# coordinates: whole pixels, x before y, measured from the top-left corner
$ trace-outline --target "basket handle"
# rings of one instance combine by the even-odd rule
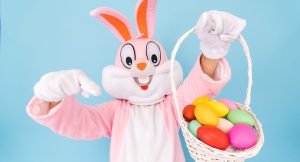
[[[195,25],[194,27],[189,30],[180,37],[175,45],[171,54],[171,67],[170,71],[171,79],[171,86],[174,100],[177,112],[179,119],[183,120],[180,113],[179,104],[177,97],[177,90],[174,78],[174,64],[177,53],[183,41],[191,34],[195,31],[196,27]],[[252,62],[250,54],[249,48],[245,40],[241,34],[238,38],[238,39],[242,46],[244,52],[247,59],[248,69],[248,86],[247,88],[246,95],[244,103],[246,109],[250,111],[252,110],[250,109],[251,91],[253,82],[252,77]]]

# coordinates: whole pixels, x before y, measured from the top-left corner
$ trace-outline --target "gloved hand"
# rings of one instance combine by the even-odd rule
[[[230,46],[233,41],[238,38],[241,32],[246,26],[246,21],[242,19],[232,15],[226,12],[218,11],[208,11],[203,13],[197,23],[195,32],[200,40],[200,49],[205,56],[212,59],[218,59],[224,57],[228,52]]]
[[[63,99],[67,96],[76,95],[74,94],[81,93],[83,96],[88,97],[91,95],[95,96],[99,96],[100,94],[100,87],[95,83],[88,78],[82,71],[78,70],[67,70],[65,71],[51,72],[44,75],[40,80],[40,81],[35,84],[34,89],[34,94],[36,97],[45,101],[52,102],[57,102]]]

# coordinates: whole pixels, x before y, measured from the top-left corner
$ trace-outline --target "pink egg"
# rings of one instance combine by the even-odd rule
[[[229,135],[229,140],[232,146],[239,149],[246,149],[250,148],[256,144],[257,142],[257,135],[253,128],[253,127],[250,126],[245,124],[238,124],[234,126],[233,126],[231,130],[229,132],[228,137]]]
[[[234,125],[229,121],[223,118],[219,118],[218,121],[218,123],[217,128],[218,128],[224,132],[224,133],[228,133],[230,130]]]
[[[224,98],[220,99],[217,101],[221,102],[227,106],[230,110],[237,109],[237,105],[232,101]]]

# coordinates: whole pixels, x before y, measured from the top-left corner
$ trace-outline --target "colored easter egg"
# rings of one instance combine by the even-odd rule
[[[193,105],[188,105],[184,107],[183,112],[183,116],[185,119],[185,120],[189,122],[195,119],[194,112],[195,106]]]
[[[201,124],[205,125],[216,126],[218,123],[218,117],[215,112],[211,108],[204,104],[199,104],[201,105],[197,105],[194,111],[194,114],[196,118]]]
[[[193,120],[188,124],[188,128],[191,133],[194,137],[198,138],[197,133],[197,129],[202,126],[197,120]]]
[[[234,125],[229,121],[223,118],[219,118],[218,121],[219,119],[217,127],[218,128],[224,132],[224,133],[228,133],[230,130]]]
[[[236,148],[232,147],[234,146],[229,145],[225,150],[225,151],[232,152],[236,152]]]
[[[241,149],[246,149],[250,148],[256,144],[257,142],[257,135],[255,131],[251,126],[244,124],[237,124],[230,130],[228,134],[231,145],[236,148]]]
[[[243,110],[237,109],[233,110],[232,110],[228,113],[227,118],[230,121],[234,124],[241,124],[239,123],[247,124],[251,126],[254,126],[255,125],[255,121],[253,117],[247,112]]]
[[[223,150],[227,148],[229,145],[229,140],[226,134],[219,129],[215,127],[211,126],[203,126],[199,128],[198,127],[197,134],[198,136],[201,141],[212,147]]]
[[[231,110],[237,109],[239,107],[235,104],[236,103],[232,101],[224,98],[220,99],[218,101],[224,104]]]
[[[227,115],[229,111],[229,108],[224,104],[220,102],[216,101],[211,101],[206,103],[204,103],[214,110],[218,117],[223,117]]]
[[[197,105],[205,103],[211,101],[211,99],[209,97],[203,96],[201,97],[200,97],[196,99],[193,101],[193,105],[197,106]]]

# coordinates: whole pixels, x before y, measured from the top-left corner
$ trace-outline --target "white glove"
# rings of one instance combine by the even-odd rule
[[[195,32],[200,40],[200,49],[205,56],[212,59],[218,59],[224,57],[228,52],[230,46],[233,41],[238,38],[241,32],[246,26],[246,21],[242,19],[232,15],[226,12],[218,11],[208,11],[203,13],[197,23]]]
[[[92,95],[95,96],[99,96],[100,94],[100,87],[95,83],[88,78],[82,71],[78,70],[67,70],[65,71],[51,72],[44,75],[40,80],[40,81],[35,84],[34,89],[34,94],[36,97],[45,101],[52,102],[57,102],[63,99],[67,96],[75,95],[76,94],[80,92],[84,97],[88,97]]]

